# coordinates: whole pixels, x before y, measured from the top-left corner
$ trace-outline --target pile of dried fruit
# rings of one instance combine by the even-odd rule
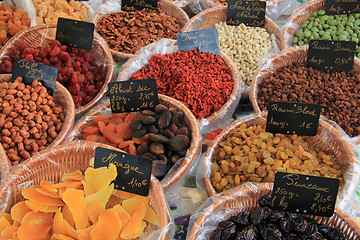
[[[148,62],[148,66],[144,66],[140,71],[134,73],[131,80],[153,78],[157,81],[158,92],[178,100],[185,104],[191,111],[197,119],[206,118],[220,109],[227,101],[233,89],[234,82],[224,61],[220,56],[205,52],[199,52],[198,49],[187,51],[179,51],[169,54],[163,54],[153,55]]]
[[[36,20],[37,24],[50,23],[56,23],[59,17],[77,20],[86,21],[88,20],[88,11],[86,7],[80,1],[70,0],[33,0],[37,16]]]
[[[332,154],[327,154],[312,146],[310,137],[304,137],[293,135],[273,134],[265,131],[266,120],[260,118],[253,124],[248,124],[244,123],[229,133],[225,140],[220,143],[218,148],[214,150],[213,162],[211,166],[213,175],[211,179],[216,191],[221,192],[239,185],[246,181],[259,182],[273,182],[277,171],[305,174],[336,178],[343,184],[343,179],[344,167],[340,165]]]
[[[31,23],[31,20],[26,12],[19,8],[15,7],[12,9],[7,6],[4,4],[0,6],[0,48],[13,36],[20,31],[25,29],[29,27]]]
[[[39,240],[46,239],[58,240],[87,239],[98,240],[137,239],[144,231],[148,222],[157,225],[159,222],[158,217],[149,204],[149,197],[144,197],[116,190],[114,190],[114,184],[109,184],[117,177],[117,171],[115,165],[111,164],[108,168],[104,167],[95,169],[91,167],[87,168],[84,176],[79,170],[64,175],[59,183],[52,184],[45,180],[41,181],[39,186],[33,186],[23,189],[22,194],[26,200],[16,203],[11,210],[11,214],[2,213],[0,216],[0,239],[35,239]]]
[[[9,56],[4,59],[3,63],[0,67],[0,73],[12,73],[14,63],[16,58],[22,58],[28,60],[37,62],[58,68],[58,75],[56,80],[67,88],[73,97],[76,108],[87,104],[98,94],[104,83],[106,74],[106,66],[103,64],[100,65],[96,63],[97,59],[95,59],[93,54],[87,50],[69,47],[61,45],[59,41],[55,40],[50,42],[48,47],[45,48],[41,47],[34,48],[29,46],[24,42],[20,43],[17,49],[10,53]]]
[[[43,86],[38,81],[34,80],[31,85],[26,85],[22,82],[22,78],[18,77],[14,83],[8,82],[4,82],[0,83],[0,141],[13,165],[17,164],[44,149],[56,138],[62,127],[65,116],[63,106],[55,102],[54,98],[48,94],[47,89]]]
[[[145,12],[144,8],[142,11],[132,12],[115,12],[101,18],[96,25],[96,29],[101,36],[106,40],[110,47],[112,49],[119,52],[133,54],[143,47],[151,43],[164,38],[176,39],[176,34],[180,32],[181,27],[177,19],[159,10],[155,12]]]
[[[253,208],[249,211],[244,211],[226,220],[219,222],[217,228],[210,234],[210,240],[226,240],[239,239],[244,240],[267,239],[284,239],[291,240],[304,239],[308,240],[313,239],[345,240],[344,234],[342,233],[340,229],[334,228],[324,224],[319,224],[314,218],[305,217],[300,214],[286,212],[278,210],[270,210],[270,205],[271,199],[270,195],[265,195],[259,201],[259,206]]]
[[[190,130],[186,125],[184,121],[184,114],[182,111],[172,107],[170,108],[162,104],[158,104],[154,111],[144,110],[137,118],[133,113],[123,114],[112,114],[111,118],[102,115],[94,118],[91,125],[87,126],[82,130],[84,133],[82,137],[83,140],[100,142],[117,147],[131,154],[138,155],[149,158],[153,160],[153,174],[159,178],[163,177],[167,172],[178,160],[186,155],[187,150],[190,146],[191,138],[191,134]]]

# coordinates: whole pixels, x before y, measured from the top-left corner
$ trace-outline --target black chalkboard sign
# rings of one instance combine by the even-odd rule
[[[14,66],[12,74],[11,81],[14,82],[17,77],[22,77],[25,84],[31,84],[35,80],[41,82],[45,87],[49,89],[54,90],[58,72],[57,68],[46,65],[20,58],[15,58]]]
[[[157,10],[158,0],[122,0],[121,3],[121,10],[124,11],[130,12],[139,11],[143,10],[145,7],[145,10],[150,12],[151,11]]]
[[[98,146],[95,150],[95,154],[94,167],[97,168],[107,166],[112,162],[117,168],[117,176],[114,182],[115,188],[116,189],[140,195],[145,196],[149,195],[150,180],[152,169],[152,161],[151,159],[125,153],[104,148]]]
[[[275,180],[271,197],[272,197],[270,208],[273,209],[296,213],[321,216],[331,217],[333,214],[340,182],[338,179],[292,173],[278,172],[275,175]]]
[[[270,102],[268,109],[268,113],[266,127],[266,131],[271,133],[294,134],[306,136],[315,136],[317,133],[321,108],[321,105],[317,104],[302,103],[292,102]]]
[[[350,0],[352,1],[346,0],[326,0],[325,9],[326,7],[326,14],[328,15],[332,15],[351,14],[360,13],[360,0]]]
[[[247,26],[258,27],[264,27],[265,23],[266,1],[257,1],[255,0],[251,1],[233,0],[229,0],[227,10],[227,18],[226,23],[229,25],[239,25],[242,23]]]
[[[178,46],[180,51],[185,51],[192,50],[197,47],[199,50],[199,52],[208,52],[216,55],[220,55],[220,51],[219,44],[217,29],[215,28],[211,28],[207,29],[180,33],[177,34],[177,40]]]
[[[343,41],[321,40],[311,40],[309,45],[309,49],[307,59],[307,67],[313,67],[319,69],[331,70],[340,71],[349,71],[353,69],[354,62],[354,58],[356,46],[356,42],[350,41]]]
[[[94,23],[87,22],[58,17],[58,20],[56,32],[56,38],[61,44],[69,46],[83,49],[87,50],[91,50],[93,45],[94,27]]]
[[[140,80],[128,81],[117,82],[113,82],[108,84],[108,92],[110,99],[112,113],[130,112],[146,110],[153,110],[158,103],[158,97],[156,81],[155,79],[144,79]]]

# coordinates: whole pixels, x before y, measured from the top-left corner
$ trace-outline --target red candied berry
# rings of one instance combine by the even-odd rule
[[[86,98],[87,94],[83,91],[79,91],[78,95],[82,97],[83,99]]]
[[[28,54],[23,58],[30,61],[34,61],[33,56],[34,55]]]
[[[90,96],[95,97],[99,91],[100,90],[94,89],[88,93]]]
[[[49,46],[52,50],[53,49],[56,47],[61,47],[62,46],[60,42],[57,40],[53,40],[55,41],[51,41],[49,44]]]
[[[37,62],[41,63],[43,60],[41,57],[34,57],[34,61]]]
[[[68,89],[71,94],[71,95],[75,95],[77,93],[74,87],[75,86],[69,86]]]
[[[59,47],[57,47],[53,48],[54,49],[50,52],[50,56],[57,56],[61,51]]]
[[[61,83],[64,81],[64,78],[62,74],[58,74],[57,77],[57,81]]]
[[[87,74],[88,73],[88,69],[82,66],[81,67],[81,73],[83,74]]]
[[[83,102],[75,102],[75,108],[77,108],[81,107],[82,103]]]
[[[69,53],[69,54],[71,58],[75,58],[76,54],[74,53]]]
[[[59,63],[59,58],[56,56],[51,56],[49,59],[51,63],[55,64]]]
[[[70,60],[70,56],[69,53],[65,52],[64,53],[63,51],[59,53],[59,57],[61,60],[66,62]]]
[[[68,67],[67,74],[68,77],[72,77],[72,76],[74,72],[73,68],[72,67]]]
[[[44,50],[40,50],[42,51],[39,51],[39,57],[44,58],[46,57],[46,52]]]
[[[95,86],[94,85],[90,85],[86,87],[85,90],[86,93],[90,92],[95,89]]]
[[[71,53],[76,54],[78,54],[79,53],[79,49],[77,48],[72,48],[71,51]]]
[[[13,51],[12,55],[18,56],[22,53],[20,51],[16,49],[16,50]]]
[[[103,86],[103,82],[97,82],[96,85],[96,89],[100,90],[102,87]]]
[[[43,64],[50,66],[51,65],[50,61],[46,58],[43,60]]]
[[[93,54],[89,53],[85,54],[84,57],[85,61],[90,63],[91,62],[93,58]]]
[[[33,53],[34,57],[35,57],[39,56],[40,51],[38,50],[40,49],[34,49],[34,55]]]
[[[67,46],[65,45],[63,45],[60,47],[61,51],[65,52],[67,50]]]
[[[81,63],[77,61],[73,63],[73,68],[76,69],[80,70]]]
[[[83,57],[77,57],[76,60],[81,63],[84,63],[85,61]]]
[[[94,76],[92,72],[88,72],[85,74],[85,78],[89,81],[94,79]]]
[[[62,73],[60,74],[67,75],[68,68],[67,67],[63,67],[60,72]]]
[[[18,46],[18,47],[21,52],[25,51],[23,50],[28,47],[28,46],[25,41],[21,41]]]
[[[73,86],[76,92],[79,92],[81,88],[80,84],[79,83],[75,83]]]
[[[43,51],[45,52],[46,56],[50,56],[50,54],[52,50],[51,48],[45,48]]]
[[[78,83],[79,83],[78,77],[76,73],[74,71],[71,78],[71,83],[75,83],[73,84]]]
[[[84,100],[85,104],[89,103],[89,102],[94,98],[90,96],[86,96]]]
[[[86,53],[86,50],[84,49],[80,49],[79,51],[79,55],[83,57]]]
[[[107,68],[103,65],[102,64],[99,68],[98,66],[98,73],[103,74],[105,73],[106,69]]]
[[[31,53],[31,48],[30,47],[26,47],[22,52],[22,54],[25,54],[26,55]]]
[[[34,48],[30,48],[30,54],[35,55],[35,49]]]

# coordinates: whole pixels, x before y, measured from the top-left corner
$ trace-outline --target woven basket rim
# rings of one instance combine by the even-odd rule
[[[166,103],[170,105],[175,106],[180,109],[185,113],[186,118],[188,118],[190,123],[188,127],[191,129],[192,137],[190,144],[190,146],[187,151],[186,159],[191,159],[186,161],[185,162],[185,158],[182,163],[176,171],[174,172],[172,177],[168,179],[166,178],[160,182],[163,189],[167,189],[179,179],[183,176],[190,166],[195,159],[198,151],[200,147],[200,140],[201,136],[199,128],[198,123],[195,117],[191,112],[184,104],[177,100],[161,94],[158,94],[159,98],[159,102]],[[82,133],[82,129],[90,122],[91,118],[96,116],[100,114],[105,110],[110,108],[110,102],[106,102],[101,105],[97,108],[80,119],[71,130],[71,133]],[[66,143],[77,141],[79,139],[75,139],[80,135],[71,135],[66,141]]]
[[[246,116],[236,121],[231,124],[226,128],[219,133],[208,148],[211,149],[216,149],[221,142],[228,136],[230,131],[240,126],[241,124],[246,123],[255,119],[262,118],[266,118],[268,112],[261,112],[250,115]],[[349,142],[343,139],[341,142],[343,146],[342,149],[348,157],[348,163],[356,164],[356,159],[355,154]],[[334,136],[334,138],[343,138],[342,134],[333,126],[324,120],[320,119],[318,124],[324,129],[329,129],[330,134]],[[218,194],[214,188],[211,182],[210,175],[203,178],[205,189],[209,197]],[[208,156],[211,161],[213,157],[213,153]]]
[[[6,193],[12,182],[29,172],[29,169],[34,170],[33,167],[39,168],[44,161],[43,159],[49,155],[53,155],[59,152],[59,153],[73,150],[84,149],[84,151],[88,151],[96,147],[102,147],[115,150],[113,147],[104,144],[98,143],[80,142],[75,144],[61,145],[56,147],[52,149],[48,149],[44,151],[40,154],[35,155],[31,158],[25,161],[20,165],[15,168],[11,171],[11,175],[4,180],[0,187],[0,195]],[[159,226],[162,227],[167,226],[169,223],[170,217],[167,210],[167,205],[164,194],[159,183],[153,175],[151,175],[150,183],[151,182],[150,188],[153,192],[152,197],[157,200],[157,206],[158,204],[160,214],[159,219]],[[69,161],[59,160],[58,163],[61,164],[71,164]],[[161,240],[165,240],[167,234],[161,234]],[[14,197],[10,194],[5,197],[13,198]]]
[[[248,196],[254,199],[254,195],[258,195],[268,191],[271,192],[273,187],[273,183],[255,183],[257,184],[245,185],[240,187],[233,190],[229,190],[224,194],[219,194],[217,199],[201,212],[203,213],[197,218],[189,232],[188,236],[190,236],[189,240],[193,240],[197,239],[197,236],[199,232],[200,228],[202,228],[204,223],[209,216],[214,212],[228,203],[229,199],[232,198],[232,200],[238,202],[242,199],[235,197],[240,195],[244,196]],[[339,207],[335,206],[334,215],[338,217],[347,225],[356,232],[357,236],[360,237],[360,225],[349,215]],[[320,217],[320,219],[328,219],[325,217]]]
[[[186,23],[187,22],[190,20],[186,12],[181,8],[172,2],[171,2],[167,0],[159,0],[157,1],[161,2],[167,6],[177,9],[177,10],[180,14],[181,12],[182,18],[186,19]],[[129,59],[134,56],[135,56],[136,53],[133,54],[120,52],[114,50],[109,47],[109,49],[111,53],[114,58],[123,59]],[[92,22],[96,25],[99,19],[104,16],[110,14],[103,14],[98,11],[97,11],[91,21]],[[122,1],[120,0],[115,0],[120,2]],[[99,5],[99,9],[100,9],[103,4],[100,7]]]
[[[79,115],[85,112],[95,105],[107,92],[107,84],[113,79],[114,73],[114,68],[115,64],[109,49],[106,43],[102,38],[95,34],[94,35],[94,43],[98,44],[98,46],[105,52],[105,56],[103,53],[104,58],[103,62],[109,62],[106,66],[106,73],[104,82],[102,87],[99,92],[90,102],[85,105],[75,109],[75,115]],[[42,24],[31,27],[19,32],[8,41],[3,47],[0,51],[0,59],[4,57],[9,54],[9,49],[11,53],[14,46],[14,43],[20,41],[32,32],[36,32],[40,30],[49,29],[56,29],[57,23],[52,23],[50,24]]]
[[[7,156],[5,150],[2,145],[0,142],[0,183],[2,179],[6,178],[6,176],[10,173],[11,165],[10,161]]]

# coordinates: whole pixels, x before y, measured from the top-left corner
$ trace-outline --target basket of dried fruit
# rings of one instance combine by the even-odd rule
[[[273,183],[263,183],[254,185],[250,184],[234,189],[212,197],[206,201],[201,210],[191,216],[187,238],[188,240],[202,239],[229,239],[228,236],[232,239],[310,239],[326,239],[339,240],[343,239],[354,240],[360,238],[360,227],[352,217],[336,206],[334,213],[331,217],[312,216],[269,209]]]
[[[308,46],[301,46],[287,49],[269,59],[269,62],[258,71],[251,86],[251,100],[255,111],[258,112],[267,110],[270,101],[286,101],[310,103],[316,103],[322,106],[321,114],[330,120],[335,122],[342,128],[341,132],[345,135],[348,140],[353,141],[358,145],[360,142],[360,123],[358,119],[359,112],[358,105],[360,98],[358,91],[360,85],[359,81],[360,63],[359,59],[355,57],[354,64],[354,69],[348,72],[340,71],[319,70],[306,66]]]
[[[44,149],[53,147],[62,143],[73,126],[75,117],[75,109],[71,94],[61,85],[57,81],[52,95],[48,93],[47,89],[35,80],[31,85],[25,85],[20,77],[12,83],[10,81],[12,77],[8,74],[2,74],[0,77],[0,97],[1,101],[0,114],[0,141],[12,165],[15,165]]]
[[[108,167],[96,168],[90,167],[90,161],[94,156],[96,147],[112,148],[103,144],[97,143],[82,142],[80,143],[58,146],[35,156],[15,168],[0,187],[1,208],[3,212],[10,212],[11,214],[3,213],[0,218],[5,228],[1,228],[1,236],[9,238],[15,235],[21,239],[25,234],[28,238],[39,239],[46,239],[52,237],[56,239],[119,239],[134,239],[140,236],[144,239],[167,239],[171,233],[168,228],[172,223],[170,219],[166,201],[159,183],[155,178],[151,177],[149,195],[146,197],[116,190],[112,181],[117,175],[116,167],[112,164]],[[14,194],[6,194],[11,188]]]
[[[67,143],[79,140],[84,140],[104,143],[120,149],[131,154],[139,155],[153,160],[153,174],[159,179],[161,179],[161,184],[164,189],[168,188],[183,176],[199,153],[200,138],[201,138],[197,121],[191,112],[183,104],[176,100],[163,95],[159,95],[159,102],[154,111],[145,111],[136,113],[130,113],[112,114],[109,102],[105,103],[92,112],[80,119],[74,127],[66,140]]]
[[[4,148],[3,147],[0,142],[0,181],[7,176],[10,171],[11,165]]]
[[[12,73],[14,60],[18,57],[48,65],[58,68],[58,72],[57,81],[64,85],[70,92],[75,103],[75,111],[76,115],[83,113],[95,105],[105,94],[107,90],[107,84],[112,80],[114,73],[114,62],[106,42],[94,34],[94,41],[92,50],[87,50],[69,47],[61,44],[55,40],[56,28],[56,24],[45,24],[28,28],[14,36],[0,51],[0,73]]]
[[[158,0],[158,12],[144,12],[146,11],[128,12],[121,11],[121,0],[113,0],[107,2],[99,7],[99,9],[92,21],[96,24],[96,30],[105,40],[109,45],[111,52],[115,60],[126,60],[133,56],[141,48],[151,43],[164,38],[176,39],[176,34],[179,33],[184,26],[189,20],[188,14],[175,4],[166,0]]]
[[[273,134],[265,131],[267,113],[263,112],[256,114],[250,115],[235,122],[225,129],[218,135],[210,146],[201,163],[204,167],[198,167],[205,170],[198,176],[203,180],[207,194],[211,196],[224,191],[248,182],[260,183],[261,182],[273,182],[277,171],[296,173],[320,176],[338,178],[341,183],[340,187],[339,200],[345,200],[349,198],[355,190],[358,177],[355,154],[350,144],[337,129],[327,122],[320,119],[318,131],[316,135],[311,137],[299,136],[295,134],[286,135],[282,134]]]

